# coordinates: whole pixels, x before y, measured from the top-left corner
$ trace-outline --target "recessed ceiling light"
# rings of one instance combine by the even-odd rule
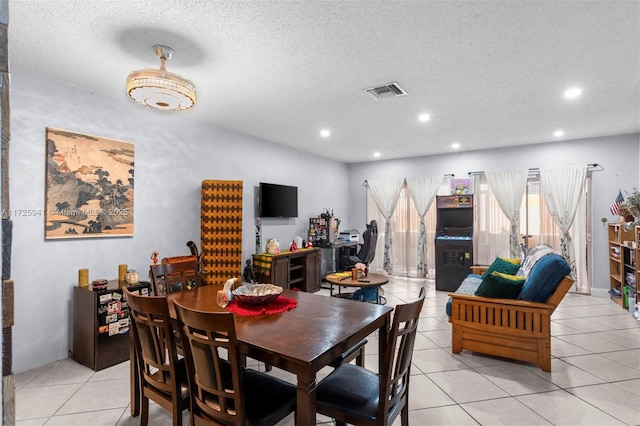
[[[554,137],[560,137],[564,136],[564,131],[560,130],[558,130],[553,133]]]
[[[454,149],[459,149],[460,147],[460,143],[454,142],[456,143],[452,143],[451,148]]]
[[[330,130],[326,129],[324,129],[320,131],[320,133],[321,137],[326,138],[330,136],[331,134]]]
[[[429,113],[423,113],[419,115],[418,120],[421,122],[427,122],[429,121],[431,117]]]
[[[379,152],[374,152],[373,154],[374,158],[375,156],[376,158],[381,156],[381,153]]]
[[[576,87],[569,87],[564,93],[564,97],[567,99],[571,100],[576,99],[581,96],[582,92],[582,88]]]

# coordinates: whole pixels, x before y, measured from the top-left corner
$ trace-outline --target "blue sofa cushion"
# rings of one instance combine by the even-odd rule
[[[516,299],[520,293],[526,278],[513,275],[502,274],[497,272],[495,272],[490,275],[483,277],[481,282],[474,294],[477,296],[501,298]]]
[[[548,245],[543,243],[539,243],[528,250],[524,253],[524,259],[521,264],[516,274],[517,275],[527,277],[535,264],[538,260],[548,254],[553,253],[553,249]]]
[[[469,274],[463,281],[455,293],[460,294],[464,294],[473,295],[482,281],[482,277],[477,274]],[[451,317],[452,307],[452,300],[453,299],[449,298],[446,307],[446,314]]]
[[[554,253],[550,253],[539,259],[532,268],[517,299],[538,302],[546,302],[556,289],[564,277],[570,273],[571,269],[569,265],[563,257]]]

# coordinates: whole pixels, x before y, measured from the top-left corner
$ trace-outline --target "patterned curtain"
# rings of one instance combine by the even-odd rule
[[[402,277],[425,278],[418,275],[416,249],[418,245],[420,219],[416,210],[410,194],[405,184],[400,192],[391,223],[391,229],[393,244],[393,270],[390,275]],[[425,246],[427,270],[426,279],[435,279],[435,246],[437,214],[436,203],[432,203],[424,216],[426,236],[426,248]],[[383,271],[384,233],[383,224],[385,220],[377,206],[371,192],[367,190],[367,223],[374,219],[380,224],[377,248],[376,252],[380,254],[368,265],[371,271]],[[437,195],[451,195],[451,176],[445,176]]]
[[[378,208],[384,216],[385,222],[385,238],[384,261],[383,268],[387,273],[391,274],[393,269],[392,254],[392,247],[391,228],[390,224],[400,192],[404,183],[404,179],[389,179],[387,180],[372,180],[368,181],[368,187],[375,201]]]
[[[528,173],[528,169],[514,170],[486,171],[485,173],[488,183],[491,188],[502,211],[511,222],[510,239],[510,258],[519,258],[521,254],[520,243],[520,211],[527,184]]]
[[[582,193],[586,177],[587,169],[587,165],[579,165],[577,166],[549,167],[540,169],[541,189],[544,195],[549,212],[560,228],[562,232],[560,239],[561,253],[565,258],[571,267],[571,276],[576,281],[576,269],[575,252],[570,233],[570,229],[574,221]]]
[[[407,178],[406,180],[408,189],[419,217],[419,232],[417,248],[417,273],[418,277],[426,277],[428,272],[427,257],[426,249],[427,245],[426,236],[426,230],[424,218],[444,180],[443,176],[429,177]]]

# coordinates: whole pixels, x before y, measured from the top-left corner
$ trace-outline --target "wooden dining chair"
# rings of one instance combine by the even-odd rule
[[[221,424],[228,425],[274,425],[296,410],[296,387],[278,378],[242,366],[233,313],[227,312],[201,312],[187,308],[174,301],[176,312],[184,346],[185,357],[191,394],[191,425]]]
[[[150,266],[150,273],[155,295],[161,296],[178,291],[195,288],[201,286],[201,279],[199,271],[197,258],[192,256],[183,256],[171,262],[171,258],[163,259],[162,263]]]
[[[335,360],[328,365],[333,367],[337,367],[343,363],[348,363],[354,360],[357,366],[364,367],[365,357],[365,348],[368,342],[368,339],[363,339],[355,345],[347,350],[343,353]]]
[[[391,425],[397,416],[401,413],[401,425],[408,426],[408,407],[410,370],[419,316],[424,302],[426,291],[424,287],[420,290],[418,299],[407,304],[396,306],[392,324],[388,337],[381,371],[376,373],[356,365],[343,363],[319,383],[316,391],[317,399],[317,412],[335,419],[337,425],[351,424],[356,425]]]
[[[125,299],[129,309],[133,338],[135,359],[130,362],[137,362],[137,377],[131,377],[132,382],[139,380],[139,390],[141,414],[140,424],[144,426],[148,425],[149,415],[149,403],[150,399],[172,413],[174,426],[182,426],[182,411],[189,408],[189,394],[188,383],[184,359],[178,359],[175,339],[170,320],[167,297],[158,296],[143,296],[132,293],[124,286]]]

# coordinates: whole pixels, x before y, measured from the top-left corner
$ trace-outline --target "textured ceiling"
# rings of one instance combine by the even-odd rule
[[[53,1],[9,0],[9,54],[11,70],[25,70],[112,97],[126,99],[126,76],[133,70],[160,67],[151,45],[166,44],[176,51],[166,68],[195,82],[199,101],[193,110],[174,113],[348,163],[373,160],[372,152],[380,151],[380,160],[450,152],[452,142],[459,142],[463,151],[554,141],[553,131],[564,129],[563,140],[639,132],[640,110],[639,104],[640,8],[638,1],[241,1],[119,1]],[[409,95],[375,101],[362,89],[397,81]],[[582,86],[584,95],[573,101],[563,99],[563,91],[570,86]],[[422,124],[416,117],[423,112],[431,113],[431,120]],[[331,137],[323,140],[318,133],[323,128],[331,129]]]

